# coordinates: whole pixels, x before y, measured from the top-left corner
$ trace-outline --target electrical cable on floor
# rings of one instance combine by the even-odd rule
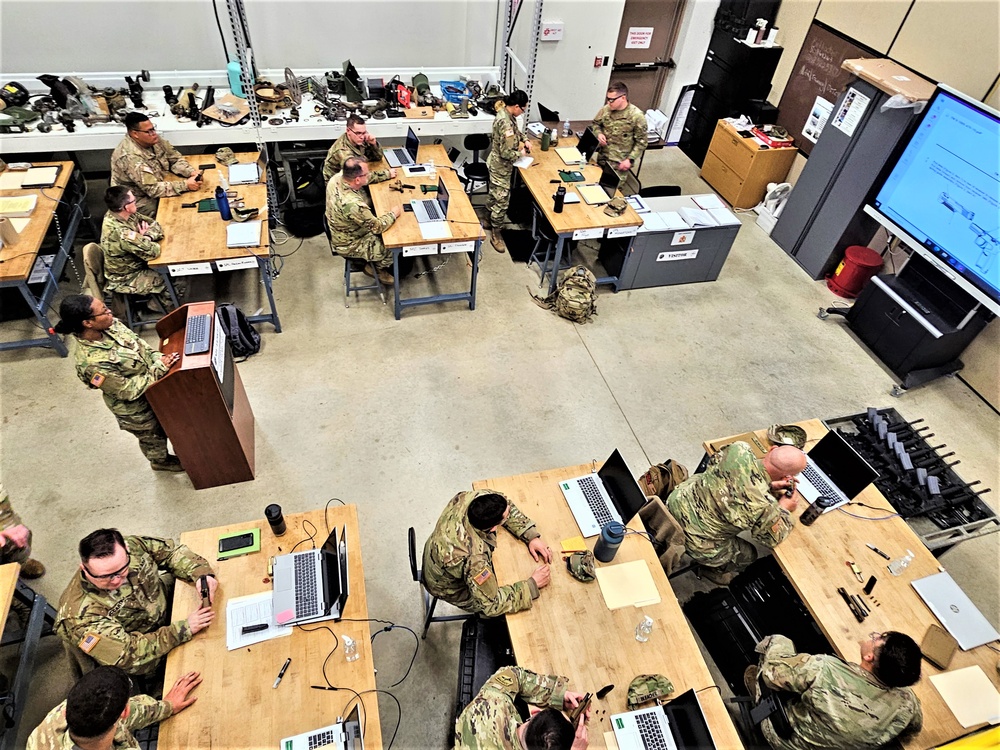
[[[362,691],[358,695],[358,700],[363,700],[359,697],[364,694],[375,693],[384,693],[393,699],[397,706],[397,719],[392,736],[386,750],[391,750],[401,722],[401,706],[397,698],[390,691],[379,689]],[[348,706],[351,705],[349,701]]]
[[[410,673],[419,649],[419,639],[414,631],[407,626],[391,624],[371,634],[370,643],[373,644],[377,635],[385,632],[389,632],[397,628],[403,629],[409,632],[415,638],[415,647],[408,666],[403,676],[397,681],[391,684],[390,687],[395,687],[402,683]]]

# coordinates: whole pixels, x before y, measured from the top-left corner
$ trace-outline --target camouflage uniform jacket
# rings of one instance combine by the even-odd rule
[[[492,131],[490,151],[487,157],[487,165],[490,173],[509,177],[513,171],[513,162],[522,156],[521,149],[527,140],[519,130],[516,120],[510,116],[505,107],[497,112]]]
[[[54,629],[69,648],[78,648],[100,664],[118,666],[130,674],[147,674],[154,671],[160,659],[176,646],[191,640],[192,634],[186,618],[167,624],[169,613],[168,587],[160,574],[167,573],[186,581],[193,581],[202,575],[214,575],[209,563],[184,545],[152,537],[126,536],[125,540],[130,559],[127,581],[115,592],[98,589],[85,579],[82,571],[77,573],[61,597]]]
[[[132,696],[128,701],[129,715],[118,722],[113,739],[112,750],[139,750],[140,746],[133,735],[133,732],[169,718],[172,714],[172,708],[169,702],[157,700],[147,695]],[[65,716],[66,701],[63,701],[48,713],[42,723],[32,732],[27,741],[26,750],[76,750],[78,746],[70,738]]]
[[[720,541],[734,538],[740,531],[749,530],[753,539],[765,547],[772,548],[785,539],[792,529],[793,521],[789,513],[780,507],[770,492],[770,478],[748,444],[736,441],[713,455],[704,473],[697,474],[682,482],[668,497],[668,509],[684,529],[685,545],[689,552],[710,551]]]
[[[512,750],[522,750],[522,746],[516,735],[517,727],[524,722],[513,701],[519,696],[529,704],[559,709],[563,707],[567,678],[555,675],[541,675],[516,666],[509,666],[500,670],[488,679],[478,694],[465,708],[456,721],[456,735],[455,750],[494,750],[501,748]]]
[[[538,588],[532,578],[504,586],[498,586],[492,563],[492,554],[497,542],[495,532],[490,533],[476,529],[468,520],[467,513],[469,505],[476,496],[493,491],[461,492],[450,500],[425,545],[422,571],[423,583],[431,594],[460,608],[490,617],[531,609],[533,599],[539,596]],[[511,503],[509,515],[502,527],[526,543],[540,536],[533,522]]]
[[[364,190],[353,190],[344,183],[342,173],[331,179],[327,187],[326,215],[331,234],[332,244],[339,254],[351,257],[362,255],[366,243],[371,241],[372,235],[380,235],[389,229],[395,221],[395,217],[390,211],[378,217],[374,215],[369,199]]]
[[[149,386],[167,372],[160,353],[155,351],[124,324],[116,319],[111,327],[103,332],[105,337],[99,341],[91,341],[74,336],[76,345],[74,354],[77,376],[90,387],[101,390],[106,404],[121,424],[143,425],[155,417],[143,394]]]
[[[352,156],[363,159],[370,163],[377,163],[383,161],[383,148],[379,145],[366,143],[361,146],[356,146],[345,133],[334,142],[329,150],[324,162],[323,171],[324,182],[329,183],[330,179],[341,170],[345,161]],[[373,184],[390,179],[389,169],[370,171],[368,182]]]
[[[0,530],[4,530],[22,524],[20,517],[14,510],[10,502],[9,496],[3,484],[0,482]]]
[[[0,547],[0,564],[16,562],[22,564],[29,559],[32,534],[28,529],[27,543],[26,547],[19,547],[14,541],[10,539]],[[0,530],[5,530],[22,524],[20,517],[13,509],[7,492],[4,486],[0,482]]]
[[[161,226],[151,217],[138,213],[132,214],[125,222],[109,210],[102,221],[101,245],[104,252],[106,285],[107,291],[115,291],[127,293],[136,293],[135,289],[131,286],[138,274],[148,270],[147,262],[160,256],[160,247],[158,243],[164,236]],[[143,220],[150,225],[145,235],[139,233],[138,226]]]
[[[170,143],[161,139],[151,147],[145,149],[127,135],[113,152],[111,160],[111,185],[123,185],[130,189],[137,200],[137,209],[142,213],[154,216],[158,198],[179,195],[187,191],[186,180],[170,178],[179,177],[185,178],[195,174],[194,168]]]
[[[797,695],[786,702],[786,710],[793,735],[789,741],[776,736],[768,721],[761,726],[765,736],[775,750],[863,750],[883,747],[905,731],[919,731],[923,725],[920,702],[910,688],[887,688],[870,673],[858,666],[829,655],[795,654],[793,642],[784,636],[774,635],[758,644],[757,650],[762,651],[761,672],[765,685]]]
[[[603,106],[593,121],[593,128],[595,135],[604,134],[608,142],[599,152],[611,165],[617,165],[621,160],[630,159],[633,164],[645,151],[647,144],[647,124],[644,114],[634,104],[629,104],[624,110],[618,111],[611,110],[607,105]]]

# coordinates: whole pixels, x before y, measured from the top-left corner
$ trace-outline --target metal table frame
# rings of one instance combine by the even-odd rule
[[[470,311],[475,309],[479,263],[481,252],[482,239],[477,239],[474,244],[470,290],[466,292],[428,295],[423,297],[401,298],[400,288],[399,260],[406,247],[400,247],[390,248],[393,253],[393,266],[394,314],[396,320],[400,320],[403,308],[436,303],[459,301],[468,301]],[[460,252],[454,254],[460,255],[464,253]],[[441,255],[440,251],[434,255]]]

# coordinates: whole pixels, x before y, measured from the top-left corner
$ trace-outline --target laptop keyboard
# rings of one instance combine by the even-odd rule
[[[320,609],[318,598],[318,585],[314,557],[310,555],[299,555],[294,559],[295,599],[295,618],[311,617],[320,614]]]
[[[337,738],[337,730],[331,729],[324,730],[308,736],[307,741],[308,750],[314,750],[334,743]]]
[[[670,745],[665,741],[660,723],[656,715],[652,713],[635,715],[635,719],[640,735],[646,750],[670,750]]]
[[[592,511],[598,524],[602,527],[615,520],[608,510],[606,501],[601,495],[596,482],[591,476],[580,478],[578,484],[583,493],[588,505]]]
[[[194,315],[189,317],[186,324],[185,343],[185,355],[200,354],[208,351],[209,347],[209,321],[211,316],[207,314]]]
[[[428,201],[430,202],[425,202],[424,206],[428,217],[433,220],[440,220],[441,218],[437,203],[433,201]]]
[[[840,493],[828,483],[816,469],[811,464],[807,464],[802,474],[816,490],[822,496],[833,499],[839,499]]]

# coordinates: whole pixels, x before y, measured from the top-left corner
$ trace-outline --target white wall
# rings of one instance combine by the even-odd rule
[[[668,79],[658,109],[671,117],[682,88],[686,85],[697,83],[712,34],[714,17],[719,6],[719,0],[687,0],[676,46],[672,57],[677,64]]]

